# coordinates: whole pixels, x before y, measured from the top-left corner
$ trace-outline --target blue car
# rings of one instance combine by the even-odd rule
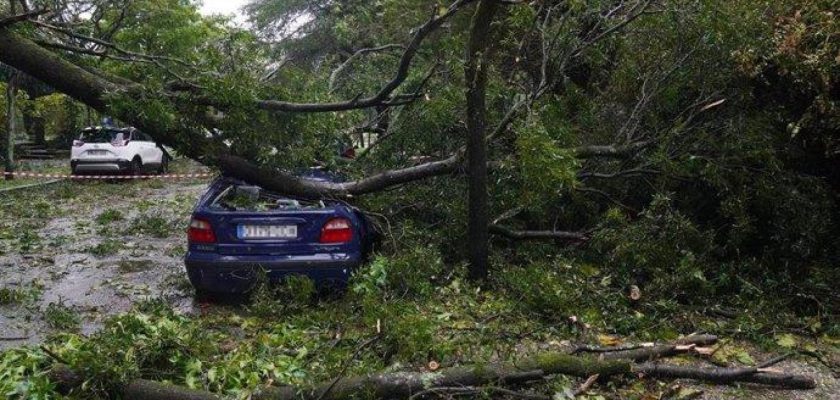
[[[189,279],[199,295],[246,293],[253,287],[258,271],[263,270],[271,283],[293,274],[309,276],[319,287],[331,286],[344,287],[351,274],[363,261],[372,248],[374,233],[368,220],[358,209],[338,201],[295,199],[273,193],[232,178],[222,177],[213,182],[199,200],[193,212],[188,231],[188,250],[184,259]],[[330,176],[323,174],[309,175],[306,179],[333,180]]]

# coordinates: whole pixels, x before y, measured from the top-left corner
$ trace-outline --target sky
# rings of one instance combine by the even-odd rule
[[[249,0],[202,0],[203,5],[200,8],[200,12],[205,15],[215,14],[234,15],[236,21],[240,23],[244,22],[244,15],[241,13],[240,8],[247,4]]]

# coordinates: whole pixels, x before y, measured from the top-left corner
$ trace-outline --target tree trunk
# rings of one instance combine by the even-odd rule
[[[35,112],[23,112],[24,127],[30,140],[34,143],[39,145],[43,145],[46,143],[45,136],[44,118],[33,113]]]
[[[14,171],[14,144],[15,134],[17,129],[16,124],[16,115],[15,108],[17,76],[16,74],[7,82],[6,93],[6,104],[7,132],[4,153],[4,166],[5,172],[10,173]],[[13,179],[12,174],[6,174],[5,176],[7,180]]]
[[[463,387],[480,387],[484,385],[506,385],[524,383],[541,380],[550,375],[560,374],[584,378],[597,374],[604,379],[633,373],[655,378],[680,378],[695,379],[719,383],[746,382],[757,383],[792,389],[812,389],[817,383],[809,377],[775,372],[754,368],[700,368],[653,363],[635,364],[639,360],[654,360],[681,354],[689,354],[698,346],[715,343],[717,338],[708,334],[688,337],[670,344],[602,354],[598,357],[549,352],[511,362],[458,366],[431,372],[398,372],[342,377],[310,387],[285,386],[263,388],[251,397],[256,400],[336,400],[362,397],[374,399],[405,398],[432,388]],[[184,399],[199,400],[218,400],[218,396],[212,393],[154,381],[138,379],[123,386],[120,394],[124,398],[152,400]],[[67,367],[59,364],[53,367],[50,378],[65,395],[78,386],[85,380]]]
[[[28,98],[33,101],[33,105],[26,111],[22,113],[23,115],[24,125],[29,138],[36,144],[43,145],[46,143],[45,136],[45,121],[44,117],[38,114],[36,103],[40,94],[35,85],[28,85],[27,92]]]
[[[489,216],[488,211],[486,133],[486,107],[487,59],[487,52],[490,41],[490,31],[492,20],[498,6],[498,0],[481,0],[472,19],[465,68],[465,76],[467,89],[466,96],[468,143],[467,151],[469,175],[468,222],[469,262],[470,260],[469,276],[475,280],[483,280],[488,275],[488,243],[489,237],[488,226]]]

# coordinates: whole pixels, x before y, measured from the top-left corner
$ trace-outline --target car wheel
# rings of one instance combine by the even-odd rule
[[[138,175],[142,175],[143,171],[142,170],[143,167],[141,159],[136,157],[132,161],[130,166],[130,170],[131,174],[136,176]]]
[[[202,303],[215,302],[218,297],[218,294],[201,289],[196,288],[194,294],[194,298],[196,302]]]
[[[157,171],[159,175],[166,174],[169,170],[169,169],[168,165],[169,161],[168,157],[164,154],[162,157],[160,167],[159,165],[158,171]]]

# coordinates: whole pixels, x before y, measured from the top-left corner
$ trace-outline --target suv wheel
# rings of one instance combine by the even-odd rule
[[[164,154],[161,159],[161,163],[158,169],[158,174],[166,174],[169,170],[169,169],[168,165],[169,161],[168,157]]]
[[[131,174],[135,175],[142,175],[143,171],[142,170],[143,167],[142,162],[139,157],[135,157],[132,161],[130,166],[130,170]]]

